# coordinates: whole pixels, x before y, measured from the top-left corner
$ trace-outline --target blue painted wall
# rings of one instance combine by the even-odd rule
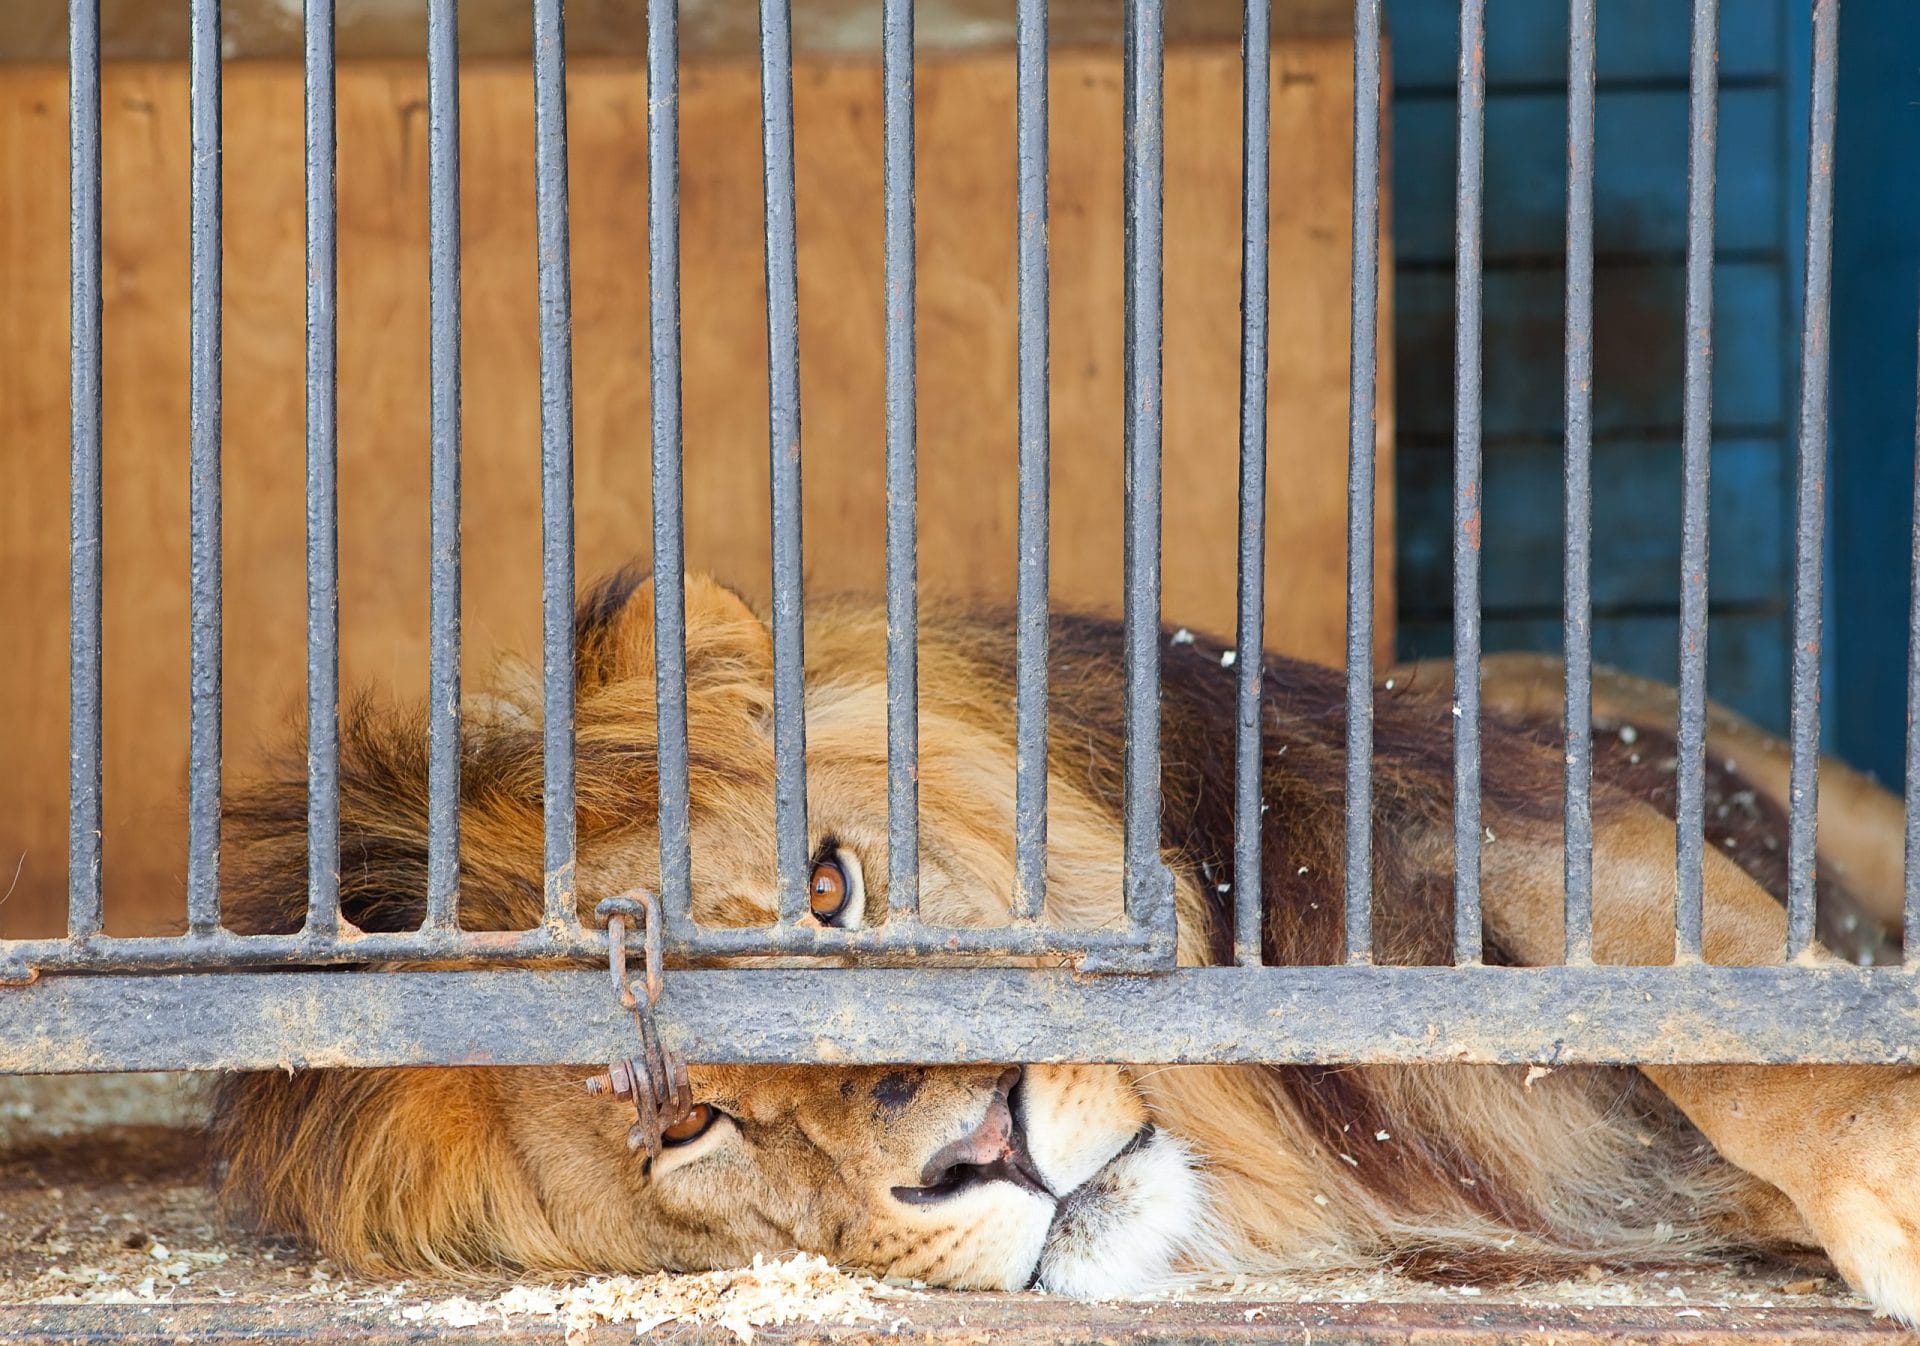
[[[1920,5],[1907,0],[1855,0],[1842,5],[1839,125],[1835,164],[1835,267],[1830,482],[1832,596],[1828,637],[1834,693],[1826,702],[1827,742],[1842,755],[1890,782],[1900,782],[1904,768],[1906,637],[1910,571],[1905,555],[1912,518],[1916,425],[1917,316],[1920,312]]]
[[[1849,0],[1843,9],[1833,395],[1833,605],[1830,613],[1828,742],[1865,766],[1882,770],[1902,752],[1907,523],[1911,501],[1916,301],[1914,243],[1920,216],[1920,5],[1900,0]],[[1785,722],[1809,28],[1804,0],[1735,0],[1721,8],[1709,681],[1712,695],[1777,728]],[[1595,650],[1599,659],[1671,681],[1676,669],[1689,8],[1679,0],[1601,0],[1598,26],[1594,506]],[[1561,599],[1561,345],[1564,317],[1566,6],[1534,0],[1489,0],[1487,41],[1484,612],[1487,649],[1558,649]],[[1447,652],[1451,636],[1450,548],[1453,188],[1457,8],[1452,0],[1387,0],[1393,52],[1393,180],[1396,259],[1400,642],[1409,657]]]

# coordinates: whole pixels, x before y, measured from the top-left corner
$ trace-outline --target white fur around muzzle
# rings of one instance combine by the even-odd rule
[[[1140,1143],[1128,1148],[1060,1202],[1040,1257],[1036,1287],[1053,1293],[1086,1298],[1125,1298],[1151,1292],[1171,1282],[1177,1260],[1201,1240],[1207,1221],[1203,1183],[1184,1144],[1163,1132],[1153,1131]]]

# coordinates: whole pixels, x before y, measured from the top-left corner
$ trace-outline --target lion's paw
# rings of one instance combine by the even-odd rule
[[[1909,1178],[1882,1186],[1847,1184],[1823,1191],[1812,1223],[1834,1265],[1857,1292],[1870,1301],[1877,1312],[1897,1319],[1909,1327],[1920,1327],[1920,1185]]]

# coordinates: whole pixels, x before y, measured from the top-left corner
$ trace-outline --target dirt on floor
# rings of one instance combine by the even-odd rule
[[[224,1221],[209,1191],[196,1086],[167,1077],[0,1079],[0,1305],[299,1305],[382,1312],[409,1324],[463,1326],[521,1316],[574,1330],[597,1323],[701,1323],[748,1336],[755,1326],[785,1323],[905,1324],[949,1297],[845,1274],[813,1258],[785,1258],[742,1271],[687,1277],[603,1278],[571,1286],[513,1285],[486,1287],[358,1282],[298,1245],[248,1235]],[[1443,1287],[1385,1273],[1247,1279],[1190,1286],[1154,1302],[1285,1304],[1420,1304],[1551,1309],[1626,1307],[1667,1310],[1676,1323],[1781,1309],[1864,1309],[1823,1263],[1740,1263],[1626,1275],[1596,1267],[1569,1281],[1490,1287]]]

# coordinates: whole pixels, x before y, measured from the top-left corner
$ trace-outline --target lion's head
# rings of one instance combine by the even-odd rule
[[[878,1273],[952,1286],[1118,1292],[1162,1280],[1205,1225],[1203,1184],[1184,1144],[1150,1122],[1146,1103],[1122,1069],[1094,1066],[864,1069],[694,1068],[695,1115],[671,1133],[657,1161],[629,1150],[622,1110],[584,1096],[579,1070],[402,1071],[246,1077],[225,1090],[222,1131],[229,1186],[272,1224],[300,1229],[349,1266],[397,1272],[507,1265],[588,1271],[735,1265],[755,1253],[802,1249]],[[731,591],[696,577],[687,582],[692,890],[698,919],[715,926],[765,924],[776,913],[770,639],[766,625]],[[920,744],[921,912],[934,924],[1004,924],[1011,905],[1014,768],[1001,671],[970,649],[965,624],[924,645]],[[867,608],[821,609],[808,628],[808,815],[814,864],[810,920],[845,928],[888,919],[884,625]],[[619,576],[584,599],[577,620],[580,900],[583,920],[601,896],[659,885],[652,584]],[[462,794],[462,914],[468,927],[523,927],[538,917],[541,821],[539,698],[532,679],[509,671],[467,715]],[[350,716],[343,745],[342,894],[344,913],[364,929],[404,929],[419,921],[425,767],[419,726],[365,712]],[[1120,917],[1121,831],[1105,791],[1118,756],[1061,742],[1050,787],[1049,921],[1087,927]],[[294,782],[237,794],[226,823],[237,879],[227,903],[232,924],[256,931],[298,923],[304,802]]]
[[[1106,1068],[732,1068],[694,1069],[695,1110],[653,1162],[627,1148],[622,1111],[583,1097],[577,1071],[512,1072],[492,1077],[486,1125],[502,1132],[476,1180],[496,1187],[509,1180],[531,1238],[491,1251],[514,1263],[597,1270],[700,1269],[744,1264],[753,1254],[805,1250],[876,1274],[960,1287],[1016,1289],[1036,1284],[1062,1292],[1119,1294],[1162,1281],[1202,1226],[1202,1186],[1183,1145],[1151,1124],[1144,1104],[1121,1070]],[[413,1214],[397,1206],[387,1214],[397,1222]]]

